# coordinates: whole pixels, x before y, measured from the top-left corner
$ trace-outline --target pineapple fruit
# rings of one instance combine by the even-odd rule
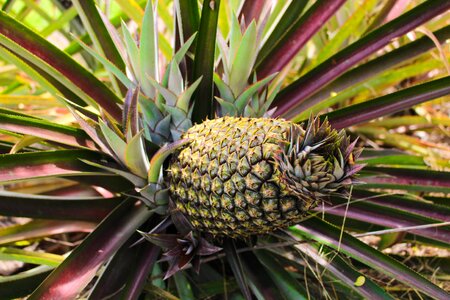
[[[188,219],[197,230],[219,236],[223,235],[236,238],[265,233],[297,223],[303,218],[305,214],[327,195],[341,191],[344,186],[352,183],[352,176],[362,167],[353,163],[359,153],[350,142],[344,131],[338,132],[330,127],[326,120],[322,125],[319,120],[310,120],[306,128],[300,125],[281,119],[225,117],[204,122],[189,129],[182,137],[190,142],[174,156],[168,169],[170,194],[177,207]]]

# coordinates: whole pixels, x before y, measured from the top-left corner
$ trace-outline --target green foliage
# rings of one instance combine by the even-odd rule
[[[254,1],[246,0],[72,1],[0,0],[0,216],[8,216],[14,225],[0,229],[0,259],[25,263],[0,279],[0,298],[56,299],[110,297],[117,295],[127,299],[160,297],[169,299],[224,298],[268,298],[283,295],[286,299],[321,298],[389,299],[411,293],[445,300],[450,296],[442,289],[449,270],[440,265],[432,275],[421,269],[420,274],[385,253],[385,249],[401,243],[449,249],[448,198],[450,191],[448,129],[450,125],[448,102],[450,91],[448,39],[450,32],[446,19],[450,1],[400,1],[404,6],[385,0],[336,1],[329,7],[319,1]],[[333,195],[295,227],[242,240],[204,241],[211,237],[192,231],[188,220],[172,205],[167,188],[168,158],[187,142],[181,137],[193,124],[221,116],[258,117],[279,116],[299,123],[313,115],[326,116],[332,125],[359,139],[358,145],[365,148],[357,162],[366,165],[348,196]],[[170,259],[154,245],[141,239],[138,231],[167,246],[175,240],[177,248],[165,249]],[[367,245],[361,241],[361,236],[381,236],[379,244]],[[162,281],[167,270],[180,272]],[[126,272],[126,278],[117,278],[115,270]],[[20,217],[35,218],[25,224]],[[396,286],[385,284],[394,278]]]

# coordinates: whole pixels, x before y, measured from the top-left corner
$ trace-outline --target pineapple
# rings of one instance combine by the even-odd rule
[[[362,167],[353,163],[359,153],[350,142],[344,131],[338,132],[332,129],[326,120],[321,126],[318,120],[311,120],[306,128],[282,119],[222,117],[218,119],[210,120],[189,129],[184,136],[189,142],[172,160],[168,170],[170,193],[178,209],[187,216],[195,229],[216,235],[224,235],[236,238],[265,233],[297,223],[303,218],[305,214],[327,195],[340,191],[342,187],[351,183],[351,176]]]

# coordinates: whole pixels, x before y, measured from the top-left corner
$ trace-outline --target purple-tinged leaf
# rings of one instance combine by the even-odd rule
[[[127,278],[128,282],[127,287],[125,291],[124,299],[138,299],[139,296],[155,263],[161,249],[150,244],[147,244],[142,246],[138,254],[138,258],[136,262],[137,266],[132,274]]]
[[[20,55],[17,53],[13,53],[5,48],[0,51],[4,57],[2,58],[11,63],[15,65],[24,72],[31,78],[35,81],[49,92],[57,96],[55,92],[58,92],[66,98],[71,99],[72,102],[81,105],[86,105],[85,101],[84,101],[61,82],[57,80],[49,74],[28,59],[25,58],[24,55]],[[16,83],[20,85],[20,83]]]
[[[60,176],[93,175],[107,175],[109,173],[101,172],[97,169],[83,163],[78,159],[97,160],[101,159],[101,155],[92,151],[82,150],[57,150],[55,151],[47,151],[32,153],[4,154],[0,156],[0,182],[10,182],[34,178]]]
[[[202,256],[206,256],[214,254],[222,250],[222,248],[216,246],[210,243],[205,239],[204,238],[200,238],[199,247],[198,245],[197,255]]]
[[[95,101],[114,118],[119,121],[121,117],[121,110],[117,104],[120,100],[108,87],[74,60],[68,55],[34,32],[4,12],[0,10],[0,35],[2,35],[1,43],[8,48],[14,48],[10,42],[15,43],[14,49],[28,52],[32,56],[44,62],[60,73]],[[18,53],[20,56],[24,53]]]
[[[192,225],[188,219],[180,210],[173,201],[169,201],[169,206],[170,216],[173,223],[177,229],[177,230],[181,235],[185,235],[194,229]]]
[[[164,249],[170,249],[174,248],[178,245],[177,240],[180,236],[176,234],[166,234],[148,233],[142,232],[138,232],[146,239],[150,242]]]
[[[137,299],[142,289],[142,285],[148,277],[160,251],[159,248],[149,243],[142,244],[133,248],[132,244],[140,236],[133,234],[126,243],[124,243],[114,256],[108,263],[97,281],[88,298],[93,300],[109,298],[132,299]]]
[[[280,72],[292,59],[310,39],[345,2],[345,0],[335,0],[333,1],[317,1],[301,18],[296,25],[298,26],[291,34],[283,37],[283,42],[280,42],[278,46],[265,57],[258,66],[257,72],[260,79],[268,76],[273,73]],[[278,106],[278,104],[274,104],[274,106]]]
[[[104,141],[102,136],[98,134],[97,130],[86,122],[81,115],[72,108],[68,106],[69,111],[70,111],[80,126],[84,131],[98,146],[105,153],[113,157],[112,151],[105,141]]]
[[[338,93],[351,86],[364,81],[376,75],[397,65],[405,62],[424,53],[429,50],[434,48],[436,46],[429,37],[425,36],[392,51],[386,54],[376,58],[353,69],[340,76],[329,84],[322,88],[316,93],[308,97],[298,105],[295,106],[295,111],[303,111],[330,97],[330,93]],[[446,40],[450,38],[450,26],[447,26],[432,33],[440,43],[445,43]]]
[[[90,232],[96,227],[96,223],[80,221],[70,221],[48,220],[34,220],[24,224],[16,225],[0,229],[0,244],[7,244],[30,239],[34,239],[58,234],[74,232]]]
[[[413,233],[422,236],[444,242],[450,245],[450,231],[449,226],[439,226],[440,221],[435,219],[412,213],[402,210],[388,207],[367,202],[367,201],[354,202],[349,205],[348,209],[346,209],[346,199],[338,198],[337,197],[332,199],[332,205],[325,205],[326,213],[345,217],[366,222],[372,224],[393,228],[397,228],[408,227],[407,232]],[[419,226],[421,226],[431,224],[436,224],[436,227],[428,227],[424,228]],[[409,227],[418,226],[417,228],[409,228]]]
[[[266,0],[245,0],[243,5],[239,14],[239,19],[241,20],[245,20],[245,24],[249,25],[254,19],[257,23],[258,22],[261,14],[265,5],[266,5]]]
[[[400,183],[392,183],[392,178],[382,177],[377,177],[367,177],[363,179],[364,184],[362,185],[355,186],[355,189],[362,189],[366,190],[370,189],[387,190],[402,190],[410,192],[418,192],[422,193],[426,192],[431,193],[450,193],[450,188],[448,187],[437,186],[423,185],[411,185]],[[359,174],[363,175],[364,171]]]
[[[141,202],[132,199],[128,199],[111,212],[97,227],[66,259],[61,265],[50,274],[47,278],[34,292],[29,298],[30,300],[37,299],[73,299],[82,291],[95,275],[98,268],[109,259],[152,214]]]
[[[130,132],[131,136],[135,136],[139,132],[138,115],[138,109],[137,105],[140,91],[139,85],[134,91],[132,89],[128,90],[125,100],[123,110],[122,124],[123,128],[123,133],[126,137],[128,132]]]
[[[313,239],[334,249],[338,249],[345,254],[375,269],[407,284],[414,288],[423,292],[431,297],[438,299],[448,299],[450,296],[447,292],[435,285],[410,269],[398,261],[378,251],[346,233],[341,233],[340,229],[318,218],[312,218],[304,221],[298,225],[290,228],[291,232],[296,235]]]
[[[271,106],[277,107],[276,116],[282,115],[301,103],[308,97],[324,87],[331,81],[350,68],[359,62],[388,44],[392,39],[400,36],[419,26],[434,17],[444,12],[450,8],[450,2],[446,1],[427,1],[412,9],[406,13],[370,33],[361,39],[342,50],[325,61],[302,77],[297,80],[279,93]],[[278,59],[271,58],[272,61],[278,61]],[[319,2],[326,3],[324,0]]]
[[[168,264],[169,262],[169,267],[164,276],[163,280],[166,280],[174,275],[178,275],[177,274],[180,270],[179,263],[178,265],[179,259],[177,259],[175,255],[167,258]]]
[[[352,193],[352,196],[357,199],[359,198],[363,198],[367,201],[381,206],[394,208],[431,218],[444,221],[450,221],[450,209],[446,206],[436,204],[426,201],[422,201],[404,196],[399,195],[385,194],[385,195],[364,190],[354,189]]]
[[[325,115],[329,120],[333,127],[337,129],[341,129],[361,123],[365,122],[409,108],[420,103],[441,97],[450,94],[450,76],[442,78],[408,88],[361,103],[337,110]]]
[[[420,185],[442,187],[450,187],[450,172],[419,169],[406,168],[386,167],[366,166],[365,171],[375,172],[379,173],[381,177],[377,177],[385,182],[392,183],[402,184],[407,185]],[[382,176],[387,174],[388,176],[384,177]]]
[[[110,173],[105,172],[100,175],[92,176],[84,176],[90,174],[82,174],[74,176],[70,176],[70,180],[76,181],[84,184],[89,186],[105,188],[108,192],[112,192],[123,193],[132,190],[134,187],[134,185],[126,179],[121,176],[114,175]]]
[[[120,197],[107,199],[99,197],[79,197],[63,196],[59,197],[55,196],[23,194],[5,191],[0,191],[0,215],[7,216],[23,217],[43,219],[72,220],[95,221],[99,221],[105,217],[108,213],[122,201]]]
[[[89,148],[95,150],[99,150],[95,144],[82,130],[68,126],[60,125],[44,120],[19,116],[8,115],[0,114],[0,129],[2,129],[22,134],[29,135],[67,145],[78,147]]]
[[[259,66],[260,62],[267,57],[267,55],[273,51],[279,44],[283,42],[283,37],[287,35],[288,36],[298,27],[301,20],[301,16],[304,9],[308,3],[308,0],[301,0],[297,1],[292,1],[286,9],[268,38],[267,39],[260,50],[257,57],[256,66]]]

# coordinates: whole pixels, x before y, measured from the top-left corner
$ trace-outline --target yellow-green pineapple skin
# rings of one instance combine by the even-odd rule
[[[282,178],[282,171],[277,159],[285,149],[290,132],[294,129],[299,139],[306,131],[300,126],[281,119],[223,117],[219,119],[209,120],[188,130],[183,137],[189,139],[189,144],[172,159],[169,169],[169,190],[176,207],[187,216],[195,229],[215,235],[223,235],[233,237],[243,237],[255,234],[262,234],[298,223],[307,211],[315,205],[316,199],[309,197],[301,197],[288,189]]]

